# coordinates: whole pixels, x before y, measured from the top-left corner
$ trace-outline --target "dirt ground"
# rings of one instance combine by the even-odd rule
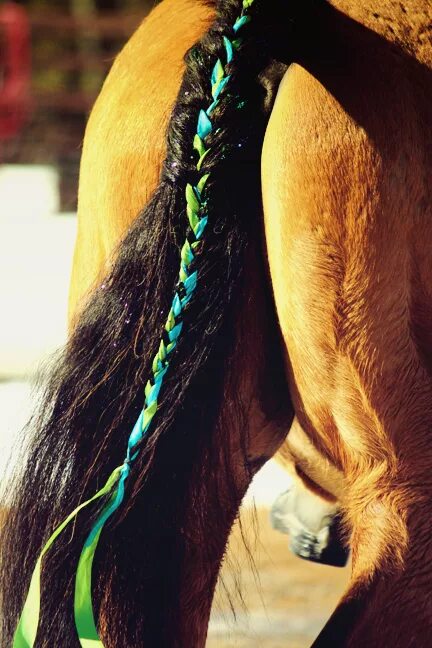
[[[257,537],[255,538],[253,518],[251,511],[245,511],[243,515],[245,534],[251,550],[256,570],[248,557],[237,525],[232,535],[228,554],[217,591],[211,619],[207,648],[308,648],[323,626],[335,607],[348,582],[349,568],[342,569],[314,564],[295,557],[288,549],[288,538],[270,527],[268,511],[261,508],[257,513]],[[236,620],[230,608],[230,598],[233,604]]]

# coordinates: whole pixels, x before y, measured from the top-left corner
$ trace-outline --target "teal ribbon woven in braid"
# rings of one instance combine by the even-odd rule
[[[205,202],[203,196],[209,175],[205,173],[196,185],[186,184],[186,214],[195,239],[192,243],[186,239],[181,251],[179,278],[172,305],[165,324],[165,332],[152,365],[152,374],[145,388],[145,401],[143,409],[133,429],[128,442],[126,457],[122,465],[114,470],[104,487],[90,499],[75,509],[53,533],[42,550],[33,573],[27,597],[13,641],[13,648],[33,648],[36,639],[40,612],[40,587],[42,559],[57,538],[82,510],[101,498],[110,495],[109,501],[97,519],[84,544],[78,564],[75,581],[74,614],[77,633],[82,648],[104,648],[97,631],[92,602],[92,564],[101,533],[106,522],[123,503],[125,487],[133,463],[139,454],[137,447],[144,438],[158,409],[158,397],[174,351],[183,327],[182,314],[193,295],[198,281],[198,271],[191,271],[190,267],[195,257],[195,252],[203,237],[208,221],[205,211]],[[198,154],[197,170],[201,171],[202,164],[209,151],[206,140],[213,131],[212,114],[219,102],[221,93],[229,82],[230,75],[226,74],[224,63],[218,58],[211,74],[212,104],[205,110],[200,110],[193,146]],[[246,12],[255,0],[243,0],[242,13],[233,26],[235,34],[252,19]],[[223,35],[227,65],[231,63],[241,42],[241,37],[231,41]]]

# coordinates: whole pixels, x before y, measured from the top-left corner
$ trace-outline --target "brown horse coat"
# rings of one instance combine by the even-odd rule
[[[430,121],[432,83],[431,9],[428,0],[410,0],[403,3],[337,0],[317,10],[313,48],[306,33],[304,48],[282,81],[267,130],[262,157],[263,200],[267,251],[276,306],[285,345],[286,366],[296,417],[282,453],[298,464],[299,471],[326,496],[341,501],[353,550],[353,574],[350,588],[316,646],[427,646],[432,628],[431,588],[432,420],[432,219],[431,172],[432,129]],[[136,32],[114,65],[90,119],[84,145],[79,196],[79,226],[70,297],[71,321],[88,291],[103,272],[117,243],[155,188],[164,154],[164,135],[182,75],[184,53],[210,25],[213,10],[197,0],[164,0]],[[271,455],[276,446],[272,429],[259,437],[259,453]]]

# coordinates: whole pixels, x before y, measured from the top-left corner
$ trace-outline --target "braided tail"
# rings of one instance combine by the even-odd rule
[[[93,496],[74,510],[54,532],[42,550],[33,573],[28,594],[14,638],[13,648],[29,648],[34,646],[38,630],[40,611],[40,587],[42,560],[68,525],[72,523],[81,510],[90,506],[102,498],[109,496],[109,500],[97,518],[85,542],[79,559],[75,580],[74,615],[77,634],[82,648],[103,648],[96,626],[92,601],[92,570],[93,560],[104,525],[121,506],[125,496],[126,485],[134,463],[137,459],[144,441],[151,430],[152,422],[159,407],[159,396],[181,335],[187,335],[184,329],[184,315],[200,280],[199,266],[196,262],[203,246],[209,221],[207,187],[211,173],[205,170],[206,162],[212,150],[211,142],[214,131],[213,117],[220,105],[229,95],[231,76],[229,68],[242,46],[242,34],[245,27],[251,20],[250,10],[255,0],[243,0],[241,11],[232,27],[235,38],[230,39],[225,35],[221,35],[224,48],[224,57],[215,61],[210,80],[212,103],[206,108],[200,108],[197,117],[197,126],[193,144],[197,158],[194,172],[195,182],[186,184],[186,213],[188,225],[186,239],[182,247],[178,280],[160,344],[151,366],[151,374],[145,387],[144,406],[129,437],[124,462],[111,473],[104,487]]]

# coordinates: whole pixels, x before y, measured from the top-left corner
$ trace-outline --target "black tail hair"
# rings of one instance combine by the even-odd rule
[[[227,385],[240,364],[243,346],[257,341],[239,338],[239,305],[247,294],[249,258],[255,258],[257,275],[265,275],[260,187],[260,153],[271,102],[262,82],[272,61],[267,36],[269,26],[279,18],[272,2],[256,0],[250,25],[245,26],[244,42],[230,68],[231,81],[225,97],[214,113],[215,128],[202,170],[211,173],[207,187],[209,220],[204,249],[198,260],[200,282],[185,316],[186,333],[181,338],[161,395],[161,405],[130,479],[126,505],[103,533],[95,563],[97,605],[111,646],[194,646],[193,641],[171,638],[169,626],[175,627],[179,608],[174,586],[186,577],[177,557],[196,551],[212,526],[216,536],[220,518],[234,518],[245,487],[235,480],[229,454],[233,431],[237,429],[247,455],[247,407],[236,394],[227,395]],[[196,164],[192,146],[199,110],[211,102],[209,78],[216,58],[224,55],[222,35],[235,37],[231,30],[242,6],[238,0],[222,0],[217,3],[218,15],[208,34],[186,54],[187,67],[169,127],[167,159],[158,189],[120,246],[112,270],[92,296],[50,378],[37,416],[30,425],[31,437],[29,457],[10,489],[8,518],[0,537],[1,564],[0,591],[2,599],[1,646],[10,646],[37,556],[52,529],[81,501],[94,494],[124,457],[128,435],[143,405],[143,389],[171,301],[178,271],[179,249],[186,235],[185,186],[196,179]],[[37,646],[77,647],[72,616],[73,577],[81,547],[92,522],[88,513],[80,515],[73,532],[60,539],[44,563],[42,616]],[[279,395],[287,396],[271,297],[264,297],[268,327],[259,341],[272,374],[266,374],[267,385],[279,407]],[[206,547],[210,561],[221,559],[219,548]]]

